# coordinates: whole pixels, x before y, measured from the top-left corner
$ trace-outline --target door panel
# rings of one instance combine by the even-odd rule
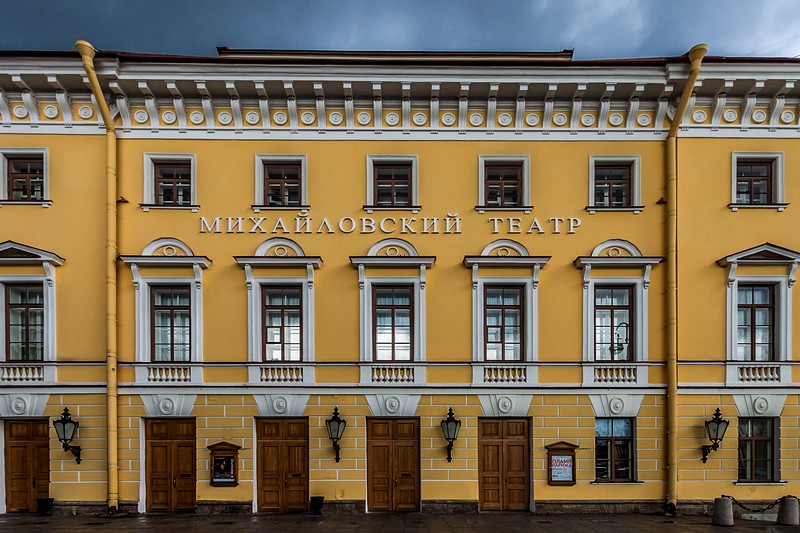
[[[419,419],[382,419],[367,419],[367,478],[369,511],[419,511],[420,492]]]
[[[49,498],[49,483],[50,479],[49,460],[49,427],[47,418],[39,420],[6,420],[5,425],[5,448],[4,452],[6,476],[6,506],[8,512],[36,512],[36,498]]]
[[[264,512],[290,512],[307,510],[309,495],[309,465],[308,420],[304,418],[274,418],[270,419],[257,419],[256,426],[258,459],[258,510]]]
[[[516,419],[494,418],[492,419],[479,419],[479,506],[481,510],[528,510],[530,497],[530,447],[529,433],[530,427],[528,419]]]
[[[147,512],[182,512],[193,511],[196,497],[196,452],[195,419],[145,419],[146,450],[146,472]]]

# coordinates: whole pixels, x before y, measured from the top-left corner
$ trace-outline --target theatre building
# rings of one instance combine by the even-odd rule
[[[800,491],[799,368],[792,349],[800,346],[800,298],[792,298],[800,259],[800,60],[707,57],[702,44],[680,57],[576,61],[570,53],[404,53],[219,50],[217,57],[185,57],[98,51],[81,41],[74,52],[0,52],[0,476],[0,512],[31,512],[54,500],[54,512],[294,512],[322,504],[323,512],[434,512],[603,510],[699,512],[722,493],[756,504]]]

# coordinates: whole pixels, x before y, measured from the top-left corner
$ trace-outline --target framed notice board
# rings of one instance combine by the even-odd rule
[[[238,451],[241,447],[234,444],[223,441],[207,447],[210,451],[211,473],[211,486],[227,486],[232,487],[238,485]]]
[[[571,486],[576,484],[576,462],[575,451],[579,448],[577,445],[563,441],[561,441],[545,446],[548,451],[548,484],[556,486]]]

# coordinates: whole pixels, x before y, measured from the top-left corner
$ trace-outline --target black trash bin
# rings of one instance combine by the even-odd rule
[[[324,496],[312,496],[310,499],[310,510],[312,514],[317,515],[322,515],[322,509],[324,502]]]
[[[36,501],[37,507],[37,511],[40,516],[46,516],[50,515],[53,507],[54,502],[54,498],[37,498]]]

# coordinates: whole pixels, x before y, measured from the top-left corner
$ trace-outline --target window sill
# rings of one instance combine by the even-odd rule
[[[150,204],[139,204],[142,211],[147,212],[152,209],[155,210],[176,210],[189,211],[195,213],[199,210],[200,206],[198,205],[172,205]]]
[[[734,485],[739,486],[782,486],[787,485],[787,481],[761,481],[763,482],[755,481],[734,481]]]
[[[491,212],[500,212],[504,211],[517,212],[523,212],[526,214],[530,214],[534,206],[491,206],[479,205],[474,208],[479,214],[483,214],[488,211]]]
[[[774,209],[781,213],[791,204],[787,203],[756,204],[745,204],[729,203],[728,206],[732,212],[736,212],[740,209]]]
[[[374,210],[375,211],[410,211],[414,214],[418,213],[422,208],[421,206],[384,206],[364,205],[363,208],[368,214],[372,214]]]
[[[0,206],[7,205],[37,205],[46,208],[50,206],[53,203],[52,200],[37,200],[33,201],[19,200],[0,200]]]
[[[310,205],[283,205],[279,206],[263,205],[251,205],[253,212],[258,213],[261,211],[310,211]]]
[[[640,485],[645,483],[642,481],[624,481],[602,480],[595,480],[590,482],[590,484],[595,485]]]
[[[639,214],[644,210],[644,206],[636,206],[616,207],[594,206],[585,206],[585,210],[591,214],[595,214],[598,212],[632,212],[635,214]]]

